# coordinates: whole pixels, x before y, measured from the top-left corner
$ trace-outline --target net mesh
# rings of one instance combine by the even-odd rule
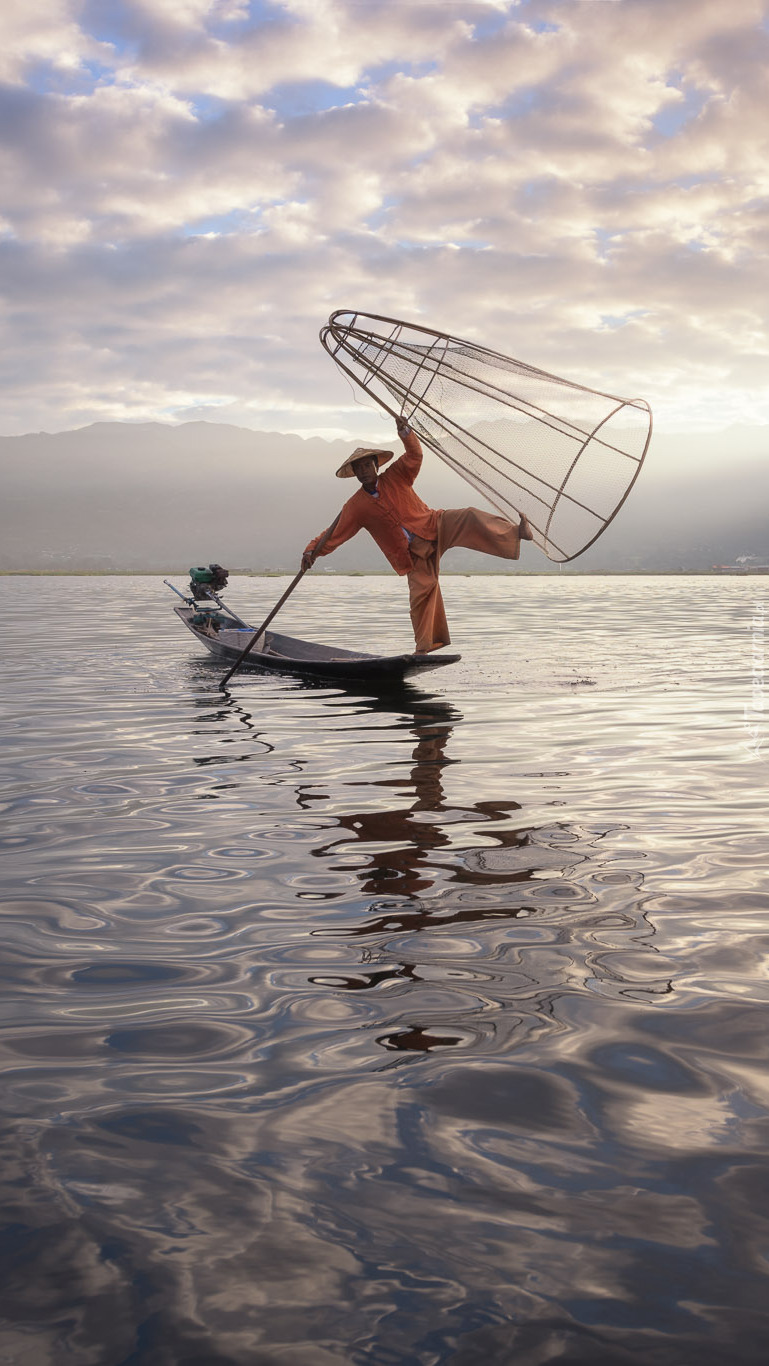
[[[576,557],[597,539],[625,500],[642,466],[651,433],[651,411],[643,399],[625,399],[581,386],[459,338],[377,315],[338,311],[321,331],[321,342],[340,368],[390,413],[404,416],[425,444],[513,521],[524,511],[538,543],[552,561],[565,562]]]

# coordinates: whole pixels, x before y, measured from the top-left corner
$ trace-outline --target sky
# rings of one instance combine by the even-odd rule
[[[378,432],[378,421],[318,344],[318,331],[333,309],[346,308],[394,316],[466,337],[565,377],[652,404],[658,429],[681,432],[769,423],[769,4],[746,0],[247,0],[6,0],[0,15],[0,266],[4,339],[0,381],[0,434],[67,430],[102,420],[180,422],[197,418],[328,438]]]

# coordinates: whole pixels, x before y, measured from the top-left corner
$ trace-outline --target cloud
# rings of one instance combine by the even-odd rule
[[[0,15],[0,82],[22,83],[36,63],[48,63],[57,71],[72,77],[86,61],[109,58],[109,49],[77,22],[77,5],[70,0],[35,0],[34,4],[12,4],[4,6]]]
[[[342,430],[349,421],[350,393],[317,345],[317,330],[332,308],[349,306],[418,320],[474,337],[541,366],[620,392],[643,392],[670,424],[769,419],[760,373],[768,347],[765,295],[769,193],[764,109],[769,38],[756,0],[680,0],[661,25],[654,0],[621,0],[617,3],[357,4],[350,0],[252,4],[187,0],[41,3],[26,17],[5,14],[0,120],[4,130],[2,247],[6,340],[3,431],[66,426],[98,416],[169,416],[212,409],[253,413],[255,427],[277,412],[305,429]]]

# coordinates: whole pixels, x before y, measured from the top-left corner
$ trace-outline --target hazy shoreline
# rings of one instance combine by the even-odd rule
[[[548,570],[441,570],[441,577],[497,577],[501,575],[512,578],[523,577],[666,577],[670,576],[727,577],[768,576],[769,569],[726,570],[682,568],[670,569],[554,569]],[[0,569],[0,577],[145,577],[154,578],[170,575],[187,579],[190,568],[148,570],[126,569]],[[294,568],[258,571],[237,569],[229,572],[232,578],[278,578],[291,577],[298,571]],[[391,577],[390,572],[373,570],[358,571],[345,570],[321,573],[318,577],[329,580],[336,578]]]

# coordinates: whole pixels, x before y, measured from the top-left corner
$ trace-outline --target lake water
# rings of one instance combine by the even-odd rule
[[[766,579],[505,577],[445,578],[445,596],[460,664],[381,695],[251,673],[219,692],[221,671],[173,617],[173,597],[158,578],[6,578],[2,857],[3,1360],[16,1366],[450,1366],[624,1363],[681,1366],[763,1363],[769,1352],[769,904],[763,656]],[[410,649],[404,584],[395,577],[306,578],[275,624],[286,632],[359,648]],[[238,580],[226,596],[244,615],[259,619],[282,592],[282,580]]]

